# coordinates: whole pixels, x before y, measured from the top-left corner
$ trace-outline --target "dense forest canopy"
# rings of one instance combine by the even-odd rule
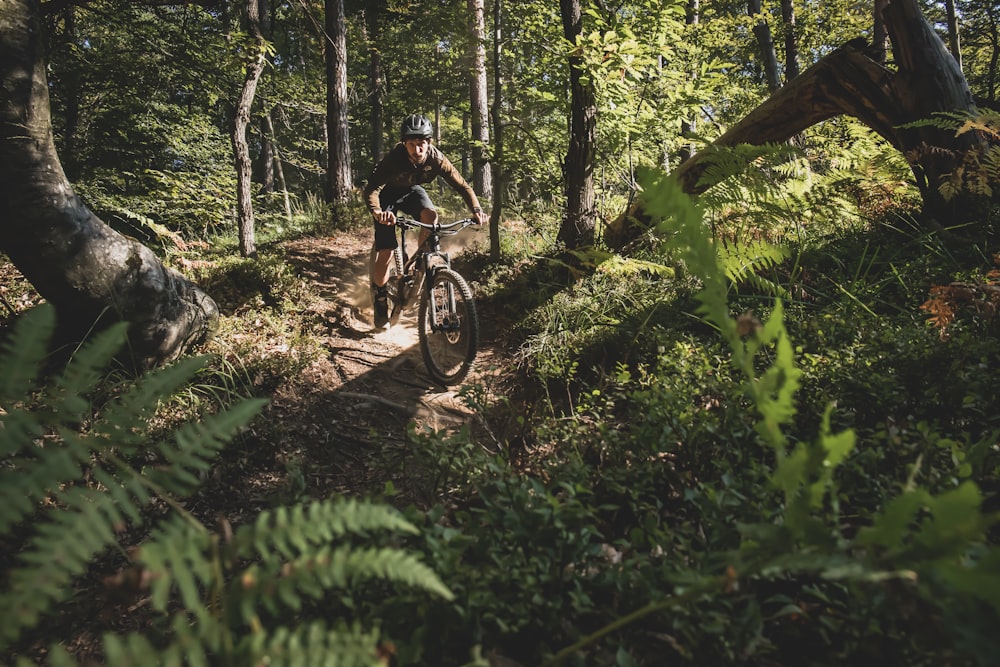
[[[584,7],[584,30],[578,46],[564,43],[554,3],[513,2],[501,6],[500,94],[490,92],[505,127],[506,192],[516,210],[561,201],[568,128],[566,55],[576,48],[597,96],[599,113],[595,160],[598,215],[607,221],[619,214],[634,191],[636,170],[648,165],[675,169],[686,147],[701,148],[758,106],[769,92],[754,26],[770,28],[772,49],[786,44],[785,36],[794,30],[795,61],[802,70],[852,39],[871,39],[874,22],[872,7],[848,2],[803,3],[795,8],[794,25],[783,20],[780,3],[764,3],[761,14],[751,16],[744,2],[701,3],[693,20],[687,2]],[[239,3],[164,4],[89,2],[82,5],[52,6],[46,17],[56,138],[67,173],[92,207],[116,216],[141,215],[201,237],[231,224],[233,176],[228,138],[231,114],[239,88],[248,36],[241,28]],[[353,179],[360,184],[376,160],[372,147],[392,145],[399,119],[411,112],[422,112],[439,123],[440,147],[469,165],[469,39],[465,2],[418,3],[388,2],[347,6],[349,121]],[[326,149],[323,3],[272,3],[266,5],[269,63],[256,95],[251,139],[257,148],[258,206],[265,215],[280,202],[263,156],[279,152],[286,188],[299,208],[322,193]],[[965,38],[963,68],[976,99],[987,103],[997,97],[995,8],[985,2],[958,2]],[[854,159],[859,148],[851,121],[843,119],[810,129],[798,142],[814,169]],[[924,3],[926,14],[945,38],[944,3]],[[373,97],[372,54],[378,52],[381,77]],[[375,102],[383,109],[380,128],[369,125]]]
[[[996,661],[1000,615],[998,354],[1000,173],[1000,10],[992,0],[629,0],[612,4],[590,0],[0,0],[0,405],[0,662],[143,664],[283,664],[524,665],[989,665]],[[464,406],[459,426],[439,429],[415,418],[444,395],[417,382],[420,409],[388,399],[365,383],[400,364],[392,352],[367,350],[359,380],[343,370],[360,347],[390,344],[349,323],[366,318],[341,270],[366,261],[371,218],[356,194],[413,112],[432,119],[437,143],[494,209],[489,249],[476,244],[460,259],[492,336],[491,364],[449,397]],[[428,185],[445,218],[462,215],[462,203],[448,188]],[[486,88],[489,139],[474,138]],[[494,170],[489,187],[473,177],[484,158]],[[413,418],[390,434],[394,411]],[[208,343],[212,358],[188,356]]]

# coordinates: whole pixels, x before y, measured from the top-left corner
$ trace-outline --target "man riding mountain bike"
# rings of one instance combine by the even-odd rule
[[[487,219],[473,190],[445,155],[431,143],[433,128],[431,122],[423,115],[414,114],[403,120],[399,141],[374,168],[363,191],[366,202],[375,222],[374,234],[376,254],[372,276],[374,296],[374,321],[376,328],[385,328],[389,323],[386,284],[389,278],[393,250],[399,245],[395,229],[396,211],[401,211],[426,224],[437,223],[438,215],[425,189],[421,186],[440,176],[461,196],[479,224],[484,224]],[[428,233],[425,229],[418,240],[422,244]]]

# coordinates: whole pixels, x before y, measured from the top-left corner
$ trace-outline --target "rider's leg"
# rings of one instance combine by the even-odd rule
[[[438,214],[436,210],[432,208],[423,208],[420,212],[420,221],[426,224],[435,224],[438,220]],[[430,231],[426,229],[421,229],[418,240],[419,245],[422,246],[424,242],[430,234]]]
[[[372,277],[373,283],[376,287],[383,287],[387,282],[389,277],[393,251],[392,249],[379,249],[376,253],[374,268]]]

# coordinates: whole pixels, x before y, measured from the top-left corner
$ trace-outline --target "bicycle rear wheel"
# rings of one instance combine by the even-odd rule
[[[429,289],[423,291],[420,306],[418,334],[422,356],[430,376],[436,381],[444,385],[453,385],[464,379],[471,368],[478,349],[479,325],[471,289],[463,277],[450,268],[440,268],[429,279],[431,283]]]

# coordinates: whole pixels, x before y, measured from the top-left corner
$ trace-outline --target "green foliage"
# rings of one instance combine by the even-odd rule
[[[788,293],[785,288],[763,277],[760,272],[777,266],[790,255],[787,249],[776,247],[762,241],[746,243],[719,243],[718,248],[722,269],[728,279],[735,284],[747,283],[759,293],[787,297]]]
[[[1000,113],[989,110],[976,113],[968,112],[943,112],[926,119],[907,124],[903,127],[933,127],[954,132],[956,137],[972,132],[980,136],[988,143],[982,151],[970,150],[963,155],[962,164],[937,186],[945,200],[950,200],[961,192],[984,196],[988,198],[1000,199]]]
[[[206,360],[192,357],[108,392],[105,368],[124,341],[124,325],[112,327],[89,340],[56,375],[46,376],[47,344],[54,326],[54,309],[42,305],[20,320],[0,351],[0,362],[6,370],[0,385],[0,534],[20,544],[16,564],[7,573],[1,596],[0,650],[16,652],[18,639],[73,595],[74,581],[128,535],[150,524],[150,533],[129,552],[135,581],[148,582],[154,630],[103,640],[106,665],[252,665],[375,664],[378,635],[350,617],[314,619],[309,604],[372,579],[408,585],[447,600],[453,596],[436,575],[415,556],[397,548],[360,545],[377,531],[415,534],[416,528],[390,508],[352,500],[321,501],[262,513],[252,523],[214,533],[178,502],[195,490],[226,442],[262,408],[263,400],[245,400],[181,426],[161,442],[150,442],[148,423],[161,400],[182,388]],[[63,649],[52,650],[49,665],[75,664]]]
[[[54,310],[42,305],[21,321],[3,351],[3,367],[10,369],[0,399],[4,409],[0,448],[7,462],[3,470],[3,512],[0,529],[6,533],[30,518],[34,530],[20,555],[21,565],[9,574],[10,587],[2,594],[3,608],[12,613],[3,625],[2,639],[5,646],[23,630],[37,624],[45,612],[70,594],[72,578],[81,574],[93,558],[114,542],[126,525],[142,523],[140,510],[155,492],[182,494],[190,491],[222,446],[260,407],[260,401],[246,401],[223,413],[209,416],[176,432],[171,440],[155,444],[144,443],[145,425],[161,397],[175,392],[205,361],[193,357],[150,375],[117,397],[101,415],[94,415],[90,397],[103,376],[103,370],[124,341],[124,325],[115,326],[98,335],[78,351],[64,370],[45,385],[38,384],[54,322]],[[158,463],[148,475],[129,462],[145,456]],[[38,504],[47,500],[48,510],[39,514]]]
[[[1000,399],[990,379],[998,363],[994,339],[976,342],[972,334],[946,346],[913,315],[934,270],[948,260],[927,237],[886,226],[861,235],[809,239],[809,251],[796,257],[815,274],[798,285],[809,297],[771,306],[758,322],[730,313],[734,302],[726,261],[697,208],[665,176],[644,183],[651,207],[662,214],[672,261],[681,264],[699,288],[691,306],[686,282],[649,281],[660,297],[615,307],[616,321],[595,337],[581,314],[620,300],[621,290],[646,291],[633,272],[616,284],[606,275],[586,276],[556,298],[523,351],[538,369],[552,365],[551,386],[563,385],[558,417],[534,424],[525,443],[532,467],[528,475],[499,458],[469,457],[469,487],[448,490],[457,507],[443,522],[431,514],[427,548],[457,596],[455,602],[437,607],[451,625],[456,661],[472,636],[526,664],[563,664],[583,654],[598,664],[659,664],[665,657],[701,664],[872,662],[988,664],[996,643],[988,627],[999,616],[993,595],[998,570],[994,543],[995,515],[985,508],[981,485],[994,485],[1000,466],[995,446],[1000,425],[986,406]],[[396,631],[408,655],[439,657],[425,633]],[[478,448],[472,435],[450,445],[471,454]],[[919,619],[940,619],[940,630],[928,633]],[[499,582],[512,580],[528,584],[511,593]],[[781,268],[778,255],[760,263]],[[671,636],[669,647],[648,638]],[[433,441],[421,450],[433,456]]]

